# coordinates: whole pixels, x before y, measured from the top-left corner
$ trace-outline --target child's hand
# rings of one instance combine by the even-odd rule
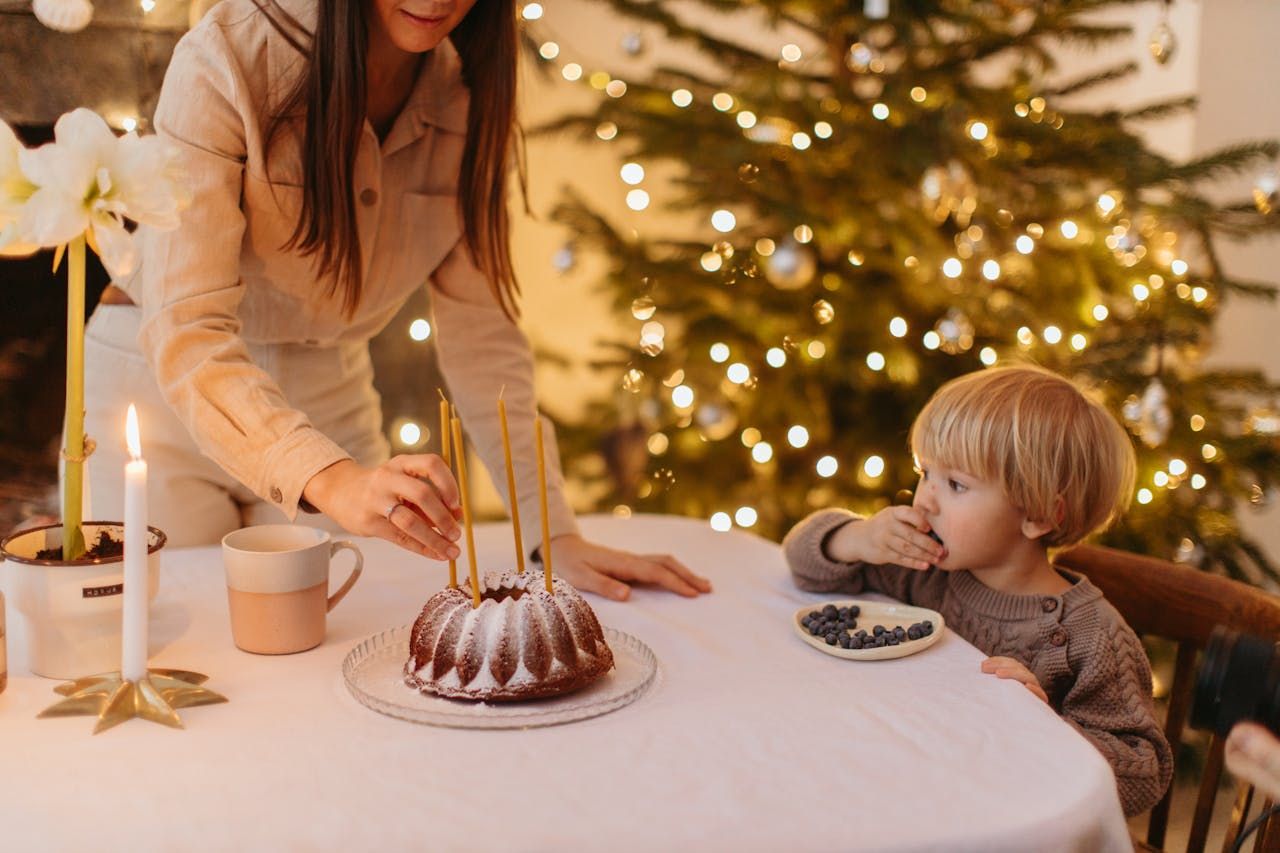
[[[925,570],[945,556],[946,550],[942,545],[927,535],[930,527],[922,511],[912,506],[891,506],[880,511],[868,519],[847,524],[832,535],[827,545],[828,555],[834,559],[846,562],[862,562],[879,565],[891,563],[914,569]]]
[[[981,670],[986,673],[992,673],[1003,679],[1012,679],[1022,683],[1029,691],[1047,704],[1050,703],[1047,695],[1032,672],[1019,662],[1009,657],[998,656],[988,658],[981,663]]]

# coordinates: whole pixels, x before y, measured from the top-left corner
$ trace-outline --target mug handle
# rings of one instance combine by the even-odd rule
[[[362,573],[363,561],[362,553],[355,545],[346,540],[342,540],[330,543],[330,561],[340,550],[349,550],[355,555],[355,563],[352,573],[337,591],[328,598],[326,613],[332,611],[351,589]]]

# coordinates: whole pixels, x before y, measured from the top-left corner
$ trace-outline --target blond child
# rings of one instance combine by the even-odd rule
[[[1133,486],[1135,462],[1129,438],[1108,412],[1064,378],[1037,367],[1015,366],[980,371],[948,382],[930,399],[913,424],[909,441],[921,474],[912,506],[892,506],[864,519],[839,508],[815,512],[791,530],[783,544],[796,584],[807,591],[854,593],[878,590],[908,603],[938,610],[954,631],[988,655],[981,671],[1021,682],[1097,747],[1114,769],[1125,815],[1140,813],[1156,803],[1170,783],[1171,751],[1154,717],[1149,663],[1135,634],[1086,577],[1052,566],[1048,551],[1070,545],[1107,526],[1127,502]]]

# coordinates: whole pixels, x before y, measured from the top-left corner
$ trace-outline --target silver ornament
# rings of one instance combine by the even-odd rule
[[[643,36],[638,32],[632,31],[625,34],[621,41],[622,50],[631,56],[639,56],[643,51],[645,46]]]
[[[776,246],[774,253],[763,260],[766,279],[780,290],[796,290],[804,287],[811,282],[816,272],[817,265],[813,250],[789,237]]]
[[[1122,413],[1129,428],[1149,447],[1158,447],[1167,439],[1172,423],[1172,415],[1168,405],[1168,393],[1158,378],[1152,378],[1140,397],[1130,396],[1123,405]]]
[[[971,321],[961,310],[952,308],[937,323],[933,329],[941,338],[940,349],[949,354],[957,354],[968,350],[973,346],[975,328]]]
[[[566,243],[552,255],[552,263],[555,269],[559,272],[563,274],[572,270],[576,264],[576,247],[571,243]]]

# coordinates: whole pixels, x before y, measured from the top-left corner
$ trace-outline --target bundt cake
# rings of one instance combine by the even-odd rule
[[[594,612],[573,586],[557,577],[553,581],[553,593],[547,593],[542,573],[490,572],[481,580],[481,606],[474,608],[470,582],[435,593],[426,603],[410,632],[410,656],[404,668],[406,684],[423,692],[458,699],[509,701],[553,696],[581,688],[611,670],[615,661]]]

